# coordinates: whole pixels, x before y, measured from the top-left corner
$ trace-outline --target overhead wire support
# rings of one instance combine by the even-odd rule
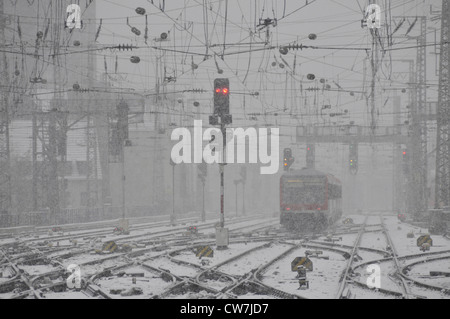
[[[376,115],[376,88],[377,76],[379,68],[379,54],[378,50],[380,37],[379,29],[375,27],[370,29],[370,31],[372,38],[372,47],[370,59],[371,68],[372,72],[371,87],[371,93],[368,97],[367,103],[370,109],[371,121],[371,129],[374,134],[377,126]],[[374,0],[370,0],[370,4],[374,4],[375,2]]]
[[[283,54],[287,53],[287,51],[292,50],[314,49],[317,50],[338,50],[365,51],[369,51],[372,49],[368,48],[347,47],[332,47],[312,46],[308,46],[301,44],[288,44],[290,45],[280,46],[280,52]]]
[[[425,16],[420,17],[416,17],[415,23],[419,22],[420,26],[420,34],[417,38],[417,45],[418,43],[417,53],[415,79],[416,82],[414,103],[412,109],[412,137],[413,141],[412,168],[414,173],[413,177],[413,182],[411,186],[413,188],[412,205],[410,211],[413,211],[414,216],[418,217],[427,210],[427,204],[428,200],[427,195],[428,175],[428,161],[427,157],[428,151],[428,145],[427,122],[423,120],[426,116],[427,92],[427,88],[426,84],[427,80],[427,54],[426,47],[427,21]]]
[[[9,174],[10,174],[10,146],[9,131],[10,111],[8,106],[9,102],[9,95],[8,90],[4,91],[0,100],[0,215],[5,213],[10,214],[12,206],[11,197],[11,182]],[[9,74],[6,53],[0,53],[0,82],[2,86],[9,86]],[[6,43],[5,34],[4,1],[0,1],[0,43]]]
[[[449,42],[450,38],[450,4],[448,0],[443,0],[442,3],[441,51],[439,85],[439,91],[437,125],[436,171],[435,208],[439,209],[450,206],[450,46]]]

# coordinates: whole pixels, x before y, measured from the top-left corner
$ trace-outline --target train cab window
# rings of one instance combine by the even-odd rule
[[[324,203],[326,199],[326,193],[324,187],[318,186],[306,186],[302,187],[288,187],[284,190],[283,195],[283,201],[287,203],[310,204],[314,204],[315,205]]]
[[[330,200],[335,199],[341,199],[342,197],[342,187],[338,185],[331,184],[330,183],[328,187],[329,193],[329,198]]]

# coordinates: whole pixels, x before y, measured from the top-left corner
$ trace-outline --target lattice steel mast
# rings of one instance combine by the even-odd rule
[[[414,96],[411,110],[412,120],[411,125],[412,139],[411,143],[412,149],[412,165],[410,189],[411,194],[410,201],[408,201],[408,211],[412,213],[416,217],[427,210],[427,169],[428,165],[427,156],[427,140],[428,136],[427,132],[426,113],[427,94],[426,79],[426,42],[427,26],[426,17],[418,17],[420,24],[420,34],[417,38],[418,45],[415,75]]]
[[[437,209],[442,208],[446,206],[450,206],[450,42],[450,2],[447,0],[443,0],[442,9],[441,47],[439,91],[437,126],[437,147],[436,170],[436,181],[435,204]]]
[[[1,85],[0,92],[1,96],[0,101],[0,213],[7,212],[9,213],[11,209],[10,176],[10,155],[9,132],[9,110],[8,106],[9,100],[9,94],[8,90],[9,82],[9,74],[6,53],[1,53],[0,58],[0,81]],[[6,41],[5,36],[5,25],[4,6],[4,2],[0,0],[0,43],[4,45]]]

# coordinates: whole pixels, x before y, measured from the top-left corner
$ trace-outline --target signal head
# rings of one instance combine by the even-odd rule
[[[230,84],[229,79],[215,79],[214,84],[214,114],[222,116],[223,115],[228,115],[230,112],[230,95],[229,97],[230,89]]]

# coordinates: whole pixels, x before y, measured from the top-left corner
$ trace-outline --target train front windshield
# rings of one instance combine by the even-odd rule
[[[325,179],[320,179],[316,178],[312,179],[298,178],[286,178],[283,183],[282,202],[289,205],[295,204],[300,205],[321,205],[325,203],[326,199],[326,184]]]

